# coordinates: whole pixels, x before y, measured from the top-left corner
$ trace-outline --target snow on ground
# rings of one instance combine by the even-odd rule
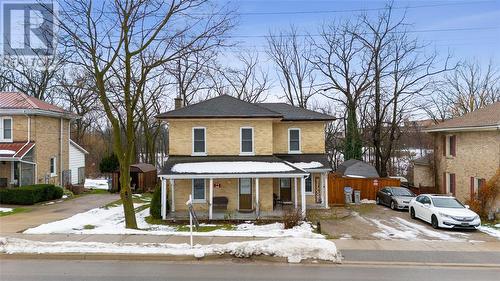
[[[375,200],[363,199],[360,201],[362,204],[376,204],[376,201]]]
[[[8,208],[0,207],[0,212],[11,212],[14,210],[12,208]]]
[[[480,226],[479,229],[480,231],[485,233],[491,236],[493,236],[499,239],[500,239],[500,230],[495,229],[491,227],[485,226]],[[498,227],[498,224],[494,226],[497,227]]]
[[[284,163],[278,162],[268,162],[246,161],[236,161],[232,162],[208,162],[186,163],[175,164],[172,168],[172,172],[183,173],[238,173],[261,172],[282,172],[293,171],[294,168]]]
[[[107,190],[109,189],[108,180],[106,179],[90,179],[86,178],[84,183],[84,187],[88,189],[98,189]]]
[[[155,225],[147,223],[145,219],[149,214],[149,208],[141,211],[136,214],[137,221],[139,229],[126,229],[124,221],[123,208],[121,205],[116,207],[92,209],[86,212],[77,214],[69,218],[45,224],[25,230],[24,234],[51,234],[55,233],[72,234],[140,234],[188,236],[190,232],[177,231],[177,227],[165,225]],[[304,223],[291,229],[284,229],[283,223],[277,223],[262,225],[255,225],[252,223],[245,223],[236,226],[236,230],[225,230],[219,229],[207,232],[194,232],[193,235],[200,236],[228,236],[251,237],[285,237],[308,238],[325,238],[320,234],[314,233],[310,224]],[[136,208],[145,204],[134,204]]]
[[[333,242],[323,239],[295,238],[274,238],[255,241],[233,242],[225,244],[196,245],[192,248],[187,244],[149,243],[137,244],[139,243],[109,243],[87,242],[43,242],[12,238],[0,238],[0,252],[9,254],[24,253],[103,253],[126,254],[154,254],[184,256],[192,256],[199,258],[206,256],[228,254],[237,257],[248,257],[261,255],[287,258],[289,262],[296,263],[306,259],[312,259],[336,262],[340,262],[341,259]]]
[[[496,228],[500,228],[500,224],[496,224],[495,226]]]
[[[381,231],[373,233],[372,236],[385,240],[393,240],[397,239],[406,240],[427,240],[431,239],[434,240],[457,241],[467,241],[468,234],[458,232],[450,233],[446,233],[442,231],[436,231],[429,229],[425,226],[402,219],[403,218],[395,217],[389,221],[385,221],[369,218],[367,219]]]

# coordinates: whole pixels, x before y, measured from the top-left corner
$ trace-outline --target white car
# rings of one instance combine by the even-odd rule
[[[418,218],[431,224],[435,228],[463,228],[476,229],[482,224],[479,216],[468,208],[468,206],[464,205],[455,198],[451,196],[423,194],[418,196],[410,201],[409,206],[409,210],[411,218],[414,219]]]

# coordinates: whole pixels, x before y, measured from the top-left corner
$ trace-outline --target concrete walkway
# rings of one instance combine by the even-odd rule
[[[27,206],[31,211],[0,217],[0,233],[1,235],[21,232],[29,228],[37,226],[46,223],[67,218],[76,214],[87,211],[91,209],[103,206],[120,198],[118,194],[90,194],[50,205],[41,205]]]

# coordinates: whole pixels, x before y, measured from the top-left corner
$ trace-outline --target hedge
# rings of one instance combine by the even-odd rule
[[[157,187],[154,192],[152,198],[150,205],[150,214],[153,218],[157,219],[161,219],[161,187]],[[166,209],[168,214],[169,207],[169,203],[167,199],[167,204]]]
[[[50,184],[37,184],[35,185],[31,185],[14,188],[0,190],[0,203],[7,204],[32,205],[36,203],[50,200],[59,199],[63,196],[63,188]]]

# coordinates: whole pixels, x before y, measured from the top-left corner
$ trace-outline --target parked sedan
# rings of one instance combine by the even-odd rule
[[[476,229],[482,224],[479,216],[468,208],[468,206],[464,205],[454,197],[448,196],[424,194],[417,197],[411,201],[409,210],[411,218],[414,219],[418,218],[431,224],[435,228],[465,228]]]
[[[386,187],[381,189],[377,192],[376,199],[376,203],[385,205],[389,207],[393,210],[400,209],[404,209],[408,208],[410,202],[416,195],[407,188],[399,187]]]

